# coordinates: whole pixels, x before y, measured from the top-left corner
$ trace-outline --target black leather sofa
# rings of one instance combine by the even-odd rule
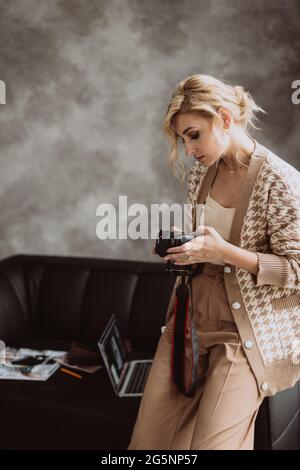
[[[0,338],[9,346],[25,346],[39,348],[68,349],[73,341],[80,340],[96,350],[98,340],[111,314],[115,312],[122,337],[130,341],[134,357],[148,358],[153,356],[160,336],[174,281],[166,272],[164,264],[114,260],[45,256],[17,255],[0,261]],[[139,398],[119,398],[115,396],[104,368],[94,374],[84,374],[82,381],[58,371],[45,382],[0,381],[0,414],[1,418],[0,449],[99,449],[114,450],[127,448],[139,406]],[[300,388],[298,382],[294,388],[264,400],[257,419],[255,435],[255,449],[300,449]]]

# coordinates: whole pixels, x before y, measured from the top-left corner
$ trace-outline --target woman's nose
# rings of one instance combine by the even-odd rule
[[[196,152],[196,150],[195,149],[186,147],[186,156],[189,157],[194,157]]]

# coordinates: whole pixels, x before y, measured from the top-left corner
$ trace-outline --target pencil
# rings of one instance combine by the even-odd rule
[[[73,376],[80,379],[82,378],[82,376],[72,371],[68,370],[64,368],[60,368],[60,371],[64,372]]]

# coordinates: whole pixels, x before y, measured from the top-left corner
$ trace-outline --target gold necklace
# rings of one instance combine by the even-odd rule
[[[254,144],[254,147],[251,153],[248,157],[248,165],[242,162],[238,159],[238,155],[239,151],[237,153],[235,158],[240,164],[241,165],[247,168],[248,168],[250,163],[251,157],[254,153],[256,149],[256,143],[254,139],[251,139]],[[237,168],[233,169],[228,166],[225,162],[223,158],[224,153],[220,158],[219,158],[217,167],[219,167],[221,160],[222,160],[225,166],[226,171],[230,171],[231,175],[232,174],[236,171],[241,168],[241,166]]]

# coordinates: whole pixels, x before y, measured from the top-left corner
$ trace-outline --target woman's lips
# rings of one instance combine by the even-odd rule
[[[204,155],[195,157],[197,160],[200,160],[204,158]]]

